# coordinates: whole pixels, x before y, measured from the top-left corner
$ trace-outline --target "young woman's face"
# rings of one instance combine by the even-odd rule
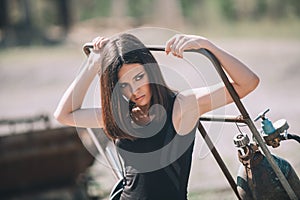
[[[133,102],[138,106],[140,107],[149,106],[152,95],[149,83],[149,79],[146,71],[145,70],[143,65],[136,63],[134,64],[124,64],[120,69],[118,75],[119,83],[119,87],[120,87],[123,94],[126,98],[131,100]]]

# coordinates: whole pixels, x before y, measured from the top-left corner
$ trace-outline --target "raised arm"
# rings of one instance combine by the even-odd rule
[[[66,125],[80,127],[90,127],[92,128],[103,127],[102,113],[101,108],[81,108],[84,98],[89,87],[96,75],[100,70],[101,66],[100,65],[100,51],[107,41],[107,39],[98,37],[93,40],[94,46],[94,51],[91,52],[85,65],[78,75],[65,92],[58,105],[54,113],[54,117],[61,123]]]
[[[192,35],[174,35],[166,44],[166,53],[171,53],[175,56],[182,58],[184,50],[205,48],[215,55],[220,62],[223,68],[227,73],[232,81],[233,86],[237,92],[240,98],[244,97],[256,88],[259,82],[259,79],[256,74],[249,69],[244,63],[223,49],[219,47],[204,37]],[[182,133],[187,132],[195,125],[201,115],[212,110],[230,103],[233,101],[227,89],[222,84],[218,87],[210,88],[197,88],[181,92],[175,102],[173,120],[176,129],[181,130]],[[185,121],[184,119],[190,119]]]

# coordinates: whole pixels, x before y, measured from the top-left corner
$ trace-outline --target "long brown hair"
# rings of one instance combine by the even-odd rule
[[[122,92],[118,86],[118,73],[123,64],[131,64],[138,63],[144,66],[146,72],[149,78],[149,82],[152,95],[150,106],[156,104],[163,106],[166,112],[171,112],[172,100],[174,92],[167,87],[157,62],[149,50],[139,39],[132,35],[124,33],[110,39],[103,50],[102,57],[102,71],[98,73],[101,77],[101,92],[102,112],[104,123],[104,129],[107,136],[113,140],[118,139],[128,139],[133,140],[136,138],[131,134],[132,128],[130,124],[130,113],[133,106],[132,102],[128,101],[122,96]],[[161,112],[158,108],[155,112],[155,120],[160,120]]]

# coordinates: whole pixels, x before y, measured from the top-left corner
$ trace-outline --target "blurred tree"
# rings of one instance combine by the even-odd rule
[[[41,44],[51,44],[61,42],[65,38],[72,23],[72,13],[70,0],[46,0],[37,2],[33,0],[0,0],[0,11],[1,15],[0,26],[2,34],[2,40],[1,42],[2,46],[22,45]]]
[[[182,13],[182,8],[180,3],[179,0],[162,0],[164,1],[159,0],[155,0],[154,3],[154,10],[153,14],[154,18],[154,23],[160,25],[162,25],[170,27],[182,27],[184,21]]]
[[[153,0],[128,0],[128,15],[133,18],[134,18],[134,25],[139,26],[143,24],[148,23],[151,21],[151,15],[153,12]]]
[[[85,20],[98,17],[106,17],[110,15],[111,13],[111,7],[112,1],[106,0],[78,0],[77,4],[76,4],[79,14],[79,20]]]
[[[268,5],[267,7],[267,1],[265,0],[256,0],[256,5],[254,14],[254,18],[256,19],[260,19],[265,16],[266,16],[267,9]]]
[[[257,0],[253,1],[241,0],[222,0],[219,1],[222,13],[226,20],[231,21],[235,21],[256,20],[260,20],[265,17],[276,20],[283,19],[287,17],[288,8],[291,3],[291,1],[298,2],[294,4],[298,4],[300,9],[300,1],[298,0],[283,1],[279,0]]]
[[[299,17],[300,17],[300,1],[298,0],[290,0],[290,3],[293,8],[294,13]]]
[[[300,1],[298,0],[289,0],[292,7],[292,11],[294,12],[296,16],[300,17]]]
[[[8,7],[7,0],[0,0],[0,46],[5,45],[2,43],[4,43],[7,32],[7,27],[9,23],[8,20]]]
[[[203,24],[207,17],[206,10],[205,0],[191,0],[187,1],[185,0],[181,0],[182,13],[187,22],[191,23],[192,25],[196,25]]]
[[[100,18],[104,23],[113,21],[113,26],[118,25],[140,26],[144,24],[151,24],[173,28],[179,28],[186,24],[202,29],[208,26],[215,26],[226,21],[233,22],[242,22],[252,20],[258,21],[264,19],[270,19],[276,21],[289,19],[296,16],[300,17],[300,0],[289,0],[285,1],[277,0],[189,0],[88,0],[72,0],[42,0],[38,1],[32,0],[0,0],[0,44],[12,45],[16,44],[20,44],[24,45],[42,43],[55,43],[63,40],[74,20],[85,20],[95,18]],[[75,13],[78,17],[74,18]]]
[[[71,11],[71,7],[70,0],[56,0],[56,4],[58,12],[58,25],[61,25],[66,31],[67,32],[71,25],[72,21]]]
[[[4,46],[9,45],[29,45],[32,41],[32,36],[34,36],[36,32],[34,29],[32,22],[31,9],[31,4],[30,0],[14,1],[7,1],[3,0],[2,4],[6,7],[1,8],[1,11],[3,8],[4,14],[3,12],[4,18],[3,22],[5,25],[3,28],[3,41],[2,43]]]
[[[5,28],[8,24],[8,4],[7,0],[0,0],[0,29],[1,29]]]
[[[128,7],[128,1],[126,0],[112,0],[111,15],[111,17],[117,21],[124,19],[127,15]]]
[[[256,1],[240,0],[235,0],[234,4],[235,6],[235,10],[237,17],[235,18],[239,21],[241,21],[250,20],[254,18],[256,6],[257,2]]]
[[[273,0],[268,2],[268,13],[270,18],[275,20],[282,19],[287,16],[287,12],[288,12],[287,8],[289,4],[289,1],[275,0]]]
[[[220,2],[220,3],[222,14],[225,18],[226,19],[230,21],[234,21],[237,20],[237,15],[235,7],[235,3],[234,0],[224,0]]]

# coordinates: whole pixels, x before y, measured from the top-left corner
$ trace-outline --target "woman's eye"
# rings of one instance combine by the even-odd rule
[[[140,75],[136,76],[135,80],[137,81],[141,80],[144,76],[144,73],[141,73],[143,74],[138,74]]]
[[[121,89],[123,89],[127,87],[129,85],[126,83],[121,83],[120,86]]]

